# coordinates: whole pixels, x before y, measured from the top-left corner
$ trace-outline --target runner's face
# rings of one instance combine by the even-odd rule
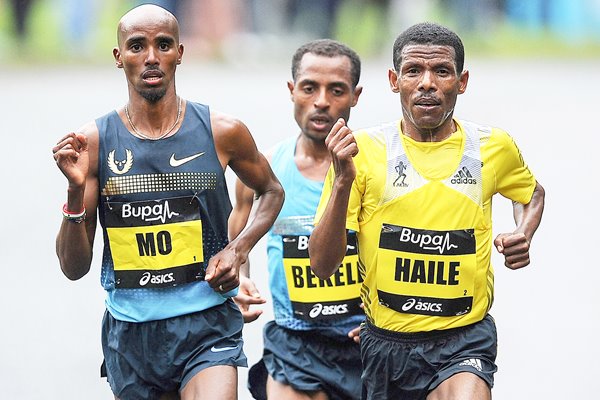
[[[466,89],[468,78],[468,72],[464,71],[459,74],[456,68],[454,47],[449,46],[431,45],[407,45],[402,51],[402,59],[399,71],[389,70],[390,85],[393,91],[400,94],[405,126],[406,129],[421,133],[427,133],[453,129],[452,116],[458,95],[463,93]]]
[[[165,18],[147,18],[139,17],[126,21],[119,33],[119,48],[114,50],[114,54],[118,66],[123,68],[130,88],[150,102],[155,102],[161,99],[170,87],[174,88],[174,78],[176,67],[181,61],[183,46],[179,44],[177,30],[172,21]]]
[[[349,58],[345,56],[329,57],[306,53],[302,58],[297,73],[295,82],[288,82],[288,86],[294,106],[294,114],[296,121],[302,132],[308,138],[319,141],[324,141],[331,128],[338,118],[343,118],[347,121],[350,114],[350,109],[357,103],[362,87],[352,88],[351,69],[351,63]]]

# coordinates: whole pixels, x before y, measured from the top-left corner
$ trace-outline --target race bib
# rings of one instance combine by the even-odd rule
[[[114,266],[115,283],[118,288],[158,288],[175,286],[204,279],[204,266],[202,236],[202,228],[198,200],[194,197],[181,197],[150,201],[129,202],[125,203],[113,202],[108,203],[105,212],[105,224]]]
[[[318,279],[311,270],[308,252],[308,235],[282,235],[283,247],[283,263],[290,300],[296,317],[308,321],[333,319],[362,313],[360,295],[360,289],[363,278],[359,270],[356,235],[355,233],[349,233],[347,241],[347,253],[337,271],[326,280]]]
[[[377,261],[377,285],[380,304],[398,312],[434,316],[456,316],[466,314],[472,311],[474,282],[476,265],[476,241],[473,229],[442,231],[427,230],[384,224],[381,230]]]

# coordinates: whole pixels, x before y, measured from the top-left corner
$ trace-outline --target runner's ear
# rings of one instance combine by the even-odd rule
[[[391,67],[388,71],[388,77],[391,90],[395,93],[399,93],[398,80],[398,75],[396,71],[392,68]]]
[[[114,48],[113,49],[113,56],[114,56],[117,68],[123,68],[123,64],[121,60],[121,57],[119,49],[116,47]]]

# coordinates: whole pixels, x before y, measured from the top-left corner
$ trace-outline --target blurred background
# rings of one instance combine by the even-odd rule
[[[338,39],[350,45],[364,58],[378,57],[387,53],[389,45],[401,30],[416,21],[436,20],[460,32],[470,53],[497,57],[532,56],[559,56],[595,57],[600,53],[600,0],[284,0],[166,0],[150,2],[161,5],[176,15],[180,21],[182,42],[187,45],[187,57],[199,60],[231,63],[255,61],[261,62],[287,58],[291,49],[310,39],[325,37]],[[104,52],[114,44],[115,22],[125,11],[142,2],[119,0],[0,0],[0,52],[4,62],[87,63],[105,61]]]
[[[532,265],[520,271],[507,271],[500,256],[493,251],[496,298],[491,312],[497,322],[499,338],[498,372],[493,393],[496,400],[596,398],[594,383],[600,373],[598,338],[600,334],[600,300],[596,226],[600,221],[596,202],[600,195],[597,179],[600,131],[596,123],[600,101],[600,0],[183,0],[154,2],[171,10],[180,20],[185,53],[177,74],[177,94],[238,117],[249,127],[261,151],[298,132],[286,83],[294,50],[309,39],[333,37],[353,47],[363,59],[361,82],[364,90],[350,120],[351,127],[365,127],[400,118],[399,98],[389,90],[387,79],[392,44],[397,34],[414,23],[429,20],[448,25],[463,38],[470,77],[467,92],[458,99],[455,116],[504,128],[514,137],[534,174],[547,191],[545,216],[532,244]],[[60,136],[126,103],[127,89],[122,70],[115,69],[112,50],[116,43],[116,25],[122,14],[140,2],[118,0],[0,0],[0,132],[2,139],[0,183],[0,399],[77,399],[96,400],[113,398],[106,382],[98,376],[101,357],[100,333],[104,293],[99,283],[101,236],[97,235],[91,273],[74,283],[60,273],[53,242],[62,218],[60,211],[66,195],[66,181],[56,167],[50,151]],[[251,254],[252,277],[268,302],[260,319],[244,328],[245,350],[251,365],[261,357],[263,324],[273,318],[267,281],[265,245],[262,240]],[[513,230],[510,202],[498,196],[494,202],[494,235]],[[248,369],[239,369],[239,400],[251,399],[245,387]],[[228,185],[232,189],[235,177],[227,171]]]

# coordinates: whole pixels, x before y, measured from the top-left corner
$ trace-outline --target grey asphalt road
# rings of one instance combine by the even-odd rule
[[[548,193],[544,221],[533,242],[532,265],[522,271],[507,271],[497,253],[493,259],[496,269],[496,300],[492,309],[499,331],[499,365],[494,392],[495,399],[554,399],[594,397],[594,381],[600,375],[599,324],[599,267],[594,255],[596,245],[595,225],[599,223],[597,202],[599,191],[593,171],[597,170],[600,133],[597,125],[600,60],[570,61],[471,60],[466,64],[471,73],[468,91],[459,98],[456,116],[501,127],[513,134],[531,168]],[[54,251],[54,239],[61,220],[60,209],[65,199],[66,182],[56,167],[51,156],[52,146],[61,135],[125,103],[127,94],[124,77],[107,59],[106,66],[84,67],[47,66],[5,67],[0,75],[0,130],[3,139],[0,208],[0,301],[3,319],[0,329],[0,397],[7,399],[112,399],[108,386],[98,375],[101,359],[100,330],[104,295],[99,283],[99,237],[91,273],[79,281],[70,282],[61,274]],[[288,64],[211,65],[190,63],[181,65],[177,78],[179,94],[240,118],[253,132],[259,148],[266,149],[278,141],[297,132],[285,83],[289,76]],[[362,80],[365,89],[350,121],[355,128],[399,118],[399,100],[387,89],[387,63],[376,60],[365,64]],[[251,364],[257,361],[261,352],[261,328],[273,316],[268,303],[260,320],[245,327],[245,349]],[[251,255],[253,277],[264,295],[269,298],[263,240]],[[494,204],[494,234],[511,230],[513,225],[509,201],[498,196]],[[245,387],[247,369],[240,370],[240,399],[250,399]]]

